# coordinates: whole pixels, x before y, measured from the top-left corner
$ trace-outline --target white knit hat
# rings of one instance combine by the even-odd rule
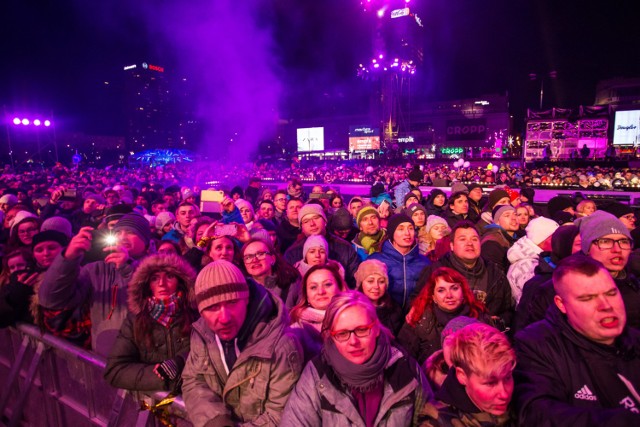
[[[534,244],[538,245],[543,242],[554,233],[559,226],[556,222],[551,219],[544,217],[538,217],[530,221],[526,228],[526,232],[527,238],[531,240]]]
[[[324,248],[326,254],[328,259],[329,248],[326,240],[323,236],[319,235],[312,235],[307,237],[303,246],[303,255],[302,259],[305,260],[308,251],[312,248],[316,247],[320,247]]]
[[[233,264],[225,260],[217,260],[206,265],[197,276],[195,284],[195,292],[198,309],[200,313],[209,306],[222,302],[249,297],[249,288],[245,278],[239,268]]]
[[[315,203],[305,204],[299,211],[298,219],[301,223],[306,215],[316,215],[321,216],[327,224],[327,218],[322,206]]]
[[[175,223],[176,218],[174,214],[170,212],[166,211],[158,213],[158,214],[155,219],[155,228],[159,230],[163,228],[169,221],[174,221]]]

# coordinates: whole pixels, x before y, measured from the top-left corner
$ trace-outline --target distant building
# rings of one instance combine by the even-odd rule
[[[602,81],[596,85],[596,96],[594,105],[626,106],[640,108],[640,78],[616,78]]]

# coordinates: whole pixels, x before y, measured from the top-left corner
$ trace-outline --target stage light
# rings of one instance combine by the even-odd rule
[[[29,119],[25,118],[24,119],[23,118],[21,122],[22,124],[23,125],[29,125],[30,123]]]
[[[39,119],[35,119],[33,122],[34,126],[39,126],[41,125],[41,121]]]
[[[20,125],[21,123],[21,122],[20,118],[16,117],[13,120],[13,124],[16,125]]]
[[[44,126],[47,127],[51,126],[51,121],[47,120],[44,121]]]

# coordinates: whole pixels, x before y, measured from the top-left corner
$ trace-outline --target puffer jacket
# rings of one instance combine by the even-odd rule
[[[288,326],[289,320],[280,299],[261,286],[249,281],[250,301],[247,316],[256,316],[256,307],[269,306],[274,308],[266,317],[254,319],[255,325],[230,372],[226,371],[220,349],[215,335],[202,318],[194,323],[191,338],[191,348],[183,374],[183,397],[191,422],[196,426],[226,426],[236,422],[249,426],[278,426],[288,397],[299,378],[303,365],[303,352],[297,337]]]
[[[514,373],[515,381],[514,402],[519,411],[519,423],[524,426],[640,426],[640,401],[637,390],[640,379],[640,332],[627,326],[612,346],[598,344],[575,331],[557,307],[553,304],[547,312],[545,319],[532,325],[516,334],[516,350],[518,363]]]
[[[288,401],[283,416],[281,426],[286,427],[355,426],[364,427],[365,423],[354,403],[350,392],[345,389],[330,366],[319,356],[308,363]],[[432,397],[432,392],[421,370],[415,361],[402,353],[399,349],[392,346],[392,354],[383,373],[384,379],[384,388],[379,410],[374,425],[381,427],[396,427],[416,425],[418,410]]]
[[[382,262],[387,266],[389,279],[388,293],[395,302],[400,305],[405,313],[409,310],[410,298],[414,290],[421,271],[430,264],[428,258],[419,254],[419,248],[417,244],[404,256],[388,240],[384,242],[381,252],[377,252],[370,255],[369,259],[375,259]]]
[[[512,291],[512,296],[518,305],[521,297],[524,284],[535,275],[535,268],[539,262],[539,254],[542,253],[542,249],[526,236],[524,236],[516,241],[512,247],[507,252],[507,258],[511,264],[508,270],[507,275]]]
[[[172,359],[180,370],[183,368],[189,351],[190,321],[196,317],[196,313],[190,310],[181,312],[167,328],[150,317],[146,308],[147,299],[150,294],[150,281],[153,274],[162,270],[172,274],[184,281],[189,291],[184,297],[188,306],[188,301],[193,298],[192,291],[195,278],[195,272],[187,261],[177,256],[157,256],[147,257],[135,272],[128,286],[128,314],[108,358],[104,376],[111,385],[118,388],[143,391],[162,390],[173,390],[177,385],[177,380],[166,381],[158,377],[153,371],[156,364]],[[151,342],[137,334],[135,329],[136,319],[149,319]]]

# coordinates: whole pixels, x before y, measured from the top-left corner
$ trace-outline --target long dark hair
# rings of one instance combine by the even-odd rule
[[[276,283],[279,288],[284,289],[288,289],[290,285],[294,283],[300,279],[300,275],[299,271],[288,263],[280,253],[275,250],[271,242],[258,238],[250,238],[243,246],[240,252],[240,258],[243,258],[246,250],[249,245],[255,242],[263,243],[267,248],[270,254],[275,257],[275,262],[271,269],[272,274],[276,276]],[[243,273],[247,276],[249,276],[243,262],[242,265]]]

